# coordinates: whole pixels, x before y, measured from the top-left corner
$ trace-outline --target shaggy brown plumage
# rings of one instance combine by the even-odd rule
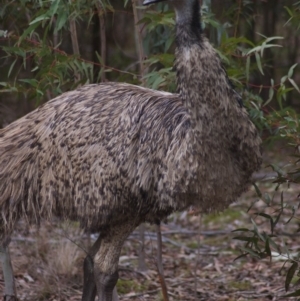
[[[177,20],[176,39],[177,43],[175,67],[177,74],[178,94],[165,93],[127,84],[111,83],[85,86],[74,91],[66,93],[54,99],[0,131],[0,239],[10,235],[17,220],[22,216],[33,222],[39,222],[41,217],[50,218],[52,214],[65,218],[79,220],[84,228],[105,233],[102,239],[100,249],[93,252],[96,274],[114,275],[114,281],[106,280],[114,287],[119,253],[124,240],[133,229],[143,221],[157,222],[174,211],[193,205],[205,212],[224,209],[247,189],[251,175],[261,165],[260,138],[246,111],[242,106],[240,97],[234,90],[223,68],[219,57],[209,43],[202,35],[199,19],[199,5],[197,0],[173,0]],[[111,296],[100,295],[99,299],[110,300]],[[106,282],[102,279],[97,293]]]
[[[188,203],[175,201],[177,193],[189,192],[189,184],[195,176],[193,170],[197,170],[198,161],[193,158],[198,153],[192,154],[196,141],[192,142],[194,136],[190,124],[190,116],[179,96],[126,84],[107,83],[98,85],[88,85],[74,91],[66,93],[54,99],[0,131],[0,155],[2,159],[0,173],[0,187],[1,225],[2,233],[10,234],[16,220],[22,216],[37,223],[41,217],[49,217],[53,214],[66,218],[80,220],[85,228],[98,231],[107,225],[120,224],[129,218],[150,221],[159,220],[173,211],[185,208]]]
[[[49,102],[0,131],[0,155],[1,159],[0,182],[1,230],[1,234],[10,234],[16,220],[22,216],[37,223],[41,217],[51,217],[52,213],[61,217],[79,220],[86,229],[99,230],[107,225],[119,224],[130,218],[149,221],[158,220],[176,210],[180,210],[191,204],[200,207],[204,212],[223,209],[243,192],[249,182],[251,174],[259,165],[259,137],[245,110],[234,101],[234,92],[227,88],[225,73],[222,79],[217,70],[209,76],[216,75],[214,81],[219,84],[219,89],[202,89],[202,102],[184,104],[181,97],[164,92],[155,91],[131,85],[111,83],[85,86],[77,90],[66,93]],[[205,42],[207,49],[203,55],[191,52],[175,62],[179,76],[186,76],[185,70],[189,63],[194,66],[196,61],[213,62],[212,66],[217,65],[219,61],[209,43]],[[206,87],[206,76],[199,71],[187,82],[191,85],[199,82]],[[189,89],[186,84],[179,84],[179,90]],[[194,99],[196,95],[189,95],[189,99]]]

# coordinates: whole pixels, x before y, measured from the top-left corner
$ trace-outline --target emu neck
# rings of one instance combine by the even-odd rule
[[[177,46],[183,45],[188,46],[195,43],[199,43],[201,38],[202,30],[200,20],[200,8],[198,0],[192,0],[178,1],[174,0],[174,7],[176,15],[176,42]]]
[[[204,74],[201,70],[203,66],[199,58],[203,55],[205,50],[203,44],[202,30],[200,20],[200,8],[198,0],[175,1],[174,4],[176,15],[176,43],[175,62],[174,66],[176,71],[177,83],[177,91],[193,118],[198,118],[197,114],[198,110],[197,109],[201,86],[201,78],[200,74]]]

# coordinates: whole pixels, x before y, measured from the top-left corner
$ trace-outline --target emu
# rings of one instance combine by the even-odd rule
[[[8,242],[17,220],[24,216],[30,223],[38,223],[41,218],[49,218],[53,215],[66,219],[79,220],[83,228],[101,233],[84,262],[84,284],[82,300],[93,301],[97,293],[98,300],[111,301],[113,290],[118,279],[118,261],[122,245],[130,233],[142,222],[156,223],[175,211],[183,210],[192,205],[199,208],[202,213],[224,209],[244,192],[251,182],[251,174],[261,166],[261,140],[242,103],[242,99],[234,89],[223,67],[219,57],[202,32],[198,0],[168,0],[173,4],[176,14],[176,51],[174,67],[177,79],[177,93],[173,94],[122,83],[107,83],[88,85],[62,95],[48,102],[0,131],[0,241],[5,282],[5,300],[13,300],[15,295],[13,277],[8,250]],[[144,0],[145,5],[164,0]]]

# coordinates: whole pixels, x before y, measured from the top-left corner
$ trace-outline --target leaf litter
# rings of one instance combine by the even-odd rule
[[[259,260],[249,256],[235,260],[240,255],[241,241],[232,239],[237,234],[231,232],[238,228],[251,228],[251,218],[264,204],[258,198],[253,186],[242,198],[223,213],[199,217],[188,211],[172,215],[166,224],[161,225],[163,245],[163,268],[170,301],[181,300],[199,300],[236,301],[255,300],[259,301],[270,300],[298,300],[294,298],[281,298],[285,295],[284,282],[289,265],[283,267],[285,258],[273,257],[272,261],[267,258]],[[44,222],[39,226],[28,226],[24,221],[20,221],[12,237],[10,248],[19,300],[80,301],[81,297],[83,278],[82,268],[85,252],[96,237],[80,230],[77,223],[54,220],[50,222]],[[138,271],[138,260],[140,245],[138,228],[125,242],[119,262],[119,280],[117,286],[119,296],[121,301],[130,301],[134,300],[147,301],[163,300],[156,262],[157,254],[156,234],[154,226],[146,225],[144,252],[147,271]],[[300,248],[297,238],[298,222],[277,225],[275,230],[279,237],[283,237],[285,243],[296,254]],[[294,201],[299,193],[297,187],[290,186],[285,192],[285,198]],[[267,182],[259,186],[262,192],[274,192],[274,184]],[[254,219],[261,229],[270,227],[261,215]],[[282,221],[288,221],[290,212],[286,210],[282,217]],[[4,288],[3,274],[0,273],[0,293]],[[265,214],[271,214],[273,209],[264,207]],[[248,214],[246,212],[252,202],[255,202]],[[274,198],[280,198],[279,192]],[[294,280],[296,286],[299,279]]]

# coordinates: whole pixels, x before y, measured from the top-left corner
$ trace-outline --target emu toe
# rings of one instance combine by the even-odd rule
[[[116,284],[118,280],[118,271],[117,271],[111,275],[99,272],[95,268],[95,279],[97,287],[97,290],[98,300],[105,301],[113,301],[113,292]]]
[[[115,285],[118,279],[118,275],[117,272],[112,275],[103,274],[103,272],[100,277],[96,276],[94,272],[94,263],[92,257],[89,255],[87,255],[84,261],[84,283],[83,288],[82,301],[94,301],[96,296],[97,290],[96,282],[95,281],[96,277],[99,277],[97,281],[102,282],[98,286],[100,291],[98,293],[98,300],[106,300],[119,301],[119,300]],[[112,296],[111,298],[111,285],[113,289]],[[8,300],[11,301],[16,301],[14,300]]]

